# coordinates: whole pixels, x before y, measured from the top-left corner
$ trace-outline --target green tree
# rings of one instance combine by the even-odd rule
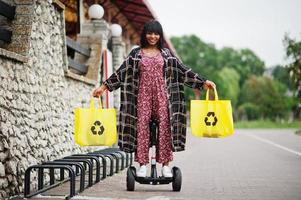
[[[174,37],[170,38],[173,44],[177,51],[178,55],[181,59],[183,63],[191,68],[197,73],[198,73],[203,76],[212,78],[212,75],[217,68],[218,67],[216,58],[218,53],[215,47],[211,44],[207,44],[197,37],[198,36],[193,35],[189,35],[191,36]]]
[[[288,68],[278,65],[276,66],[275,66],[273,71],[272,74],[275,80],[277,80],[285,85],[291,90],[293,90],[293,88],[292,81],[290,79],[289,72]]]
[[[213,44],[206,43],[193,34],[188,36],[176,37],[172,37],[171,40],[177,51],[178,56],[180,57],[183,63],[199,74],[210,80],[214,81],[217,85],[218,92],[221,99],[230,99],[234,110],[238,106],[244,103],[240,98],[240,89],[247,79],[252,75],[262,76],[264,69],[264,63],[254,52],[249,49],[243,49],[237,50],[227,47],[217,50]],[[189,100],[190,99],[195,98],[192,90],[186,88],[185,93]],[[206,98],[203,91],[202,95],[202,99]]]
[[[296,41],[295,39],[291,39],[287,34],[284,39],[284,43],[286,48],[286,52],[287,58],[292,61],[291,62],[287,67],[289,71],[290,77],[292,81],[294,88],[295,93],[294,95],[296,98],[296,104],[294,108],[294,117],[297,118],[301,118],[301,41]]]
[[[218,53],[214,45],[205,43],[201,39],[194,35],[189,35],[191,36],[171,37],[171,41],[173,44],[181,61],[195,72],[206,78],[214,81],[216,80],[217,66],[217,62],[216,58]],[[187,102],[188,110],[190,107],[190,103],[189,105],[191,99],[195,99],[195,95],[192,89],[185,87],[185,96],[188,100]]]
[[[201,39],[194,35],[189,35],[191,36],[173,37],[172,36],[171,40],[173,44],[176,49],[179,56],[186,65],[190,67],[196,72],[215,82],[218,78],[218,72],[225,67],[233,69],[239,74],[240,78],[240,86],[242,86],[244,82],[249,76],[253,74],[258,75],[262,75],[264,71],[264,62],[259,59],[254,52],[248,49],[235,50],[235,49],[227,47],[217,50],[213,44],[203,42]]]
[[[246,79],[251,75],[262,75],[264,71],[264,62],[259,59],[255,54],[254,52],[248,49],[235,50],[231,48],[227,47],[224,48],[219,51],[218,64],[218,65],[235,69],[239,74],[241,78],[240,79],[240,85],[241,87]]]
[[[221,99],[226,99],[231,100],[232,106],[232,107],[236,107],[237,101],[238,101],[238,97],[240,90],[239,83],[240,75],[233,69],[225,67],[226,68],[224,68],[218,72],[217,76],[216,83],[218,86],[219,95]]]
[[[260,113],[261,118],[265,118],[274,119],[286,117],[290,109],[289,106],[290,106],[288,98],[285,94],[287,87],[276,80],[272,80],[271,78],[265,77],[261,77],[251,76],[245,83],[242,88],[241,97],[243,103],[239,109],[241,113],[242,110],[241,107],[250,102],[253,107],[255,105],[259,107]],[[250,107],[248,105],[248,110]],[[258,110],[255,111],[258,112]]]

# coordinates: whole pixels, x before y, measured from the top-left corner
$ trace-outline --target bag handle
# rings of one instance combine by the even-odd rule
[[[90,108],[94,108],[93,109],[95,108],[95,104],[93,96],[90,100]],[[99,109],[102,109],[102,105],[101,98],[100,95],[98,99],[99,99]]]
[[[218,100],[219,99],[218,96],[217,92],[216,87],[213,88],[214,92],[214,96],[215,96],[214,100]],[[206,101],[210,100],[209,99],[209,90],[211,89],[207,89],[206,94]]]

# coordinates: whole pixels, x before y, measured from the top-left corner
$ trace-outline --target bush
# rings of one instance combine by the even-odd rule
[[[257,119],[259,118],[261,114],[260,107],[252,103],[251,103],[248,102],[243,104],[237,109],[238,117],[241,120],[252,120]]]

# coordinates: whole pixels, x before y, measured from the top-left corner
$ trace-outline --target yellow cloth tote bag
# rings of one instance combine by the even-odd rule
[[[192,135],[199,137],[205,137],[216,138],[229,136],[233,134],[234,130],[233,126],[232,109],[230,100],[219,100],[218,97],[217,90],[214,88],[215,100],[209,100],[209,88],[206,93],[206,100],[191,100],[191,113],[190,111],[191,118],[191,122],[190,120],[191,125]]]
[[[75,142],[81,146],[110,146],[117,142],[117,138],[116,115],[115,109],[102,109],[101,100],[99,99],[100,103],[99,108],[94,108],[94,101],[93,97],[90,101],[90,108],[76,108],[74,111],[74,136]]]

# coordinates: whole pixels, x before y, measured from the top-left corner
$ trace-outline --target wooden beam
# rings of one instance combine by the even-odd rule
[[[0,27],[0,40],[1,40],[8,43],[12,41],[11,40],[12,32],[3,28]]]
[[[114,14],[114,17],[113,15],[110,21],[113,23],[116,21],[114,21],[117,16],[122,13],[123,9],[124,9],[129,5],[127,4],[121,8],[120,7],[118,12]]]
[[[68,37],[66,37],[67,47],[71,48],[72,49],[73,49],[81,54],[86,56],[89,57],[90,57],[90,51],[92,51],[88,48],[86,48],[82,46],[77,42]]]
[[[74,69],[80,73],[81,74],[86,74],[87,72],[87,68],[88,70],[87,66],[77,62],[78,61],[73,60],[72,58],[68,57],[68,66],[73,69]]]
[[[145,4],[141,3],[137,3],[133,1],[125,2],[127,1],[122,1],[117,4],[121,4],[119,3],[124,4],[130,4],[140,7],[145,7]],[[121,2],[122,2],[123,3],[121,3]]]
[[[57,9],[61,11],[65,10],[65,5],[59,0],[53,0],[52,3]]]
[[[136,9],[137,10],[133,9],[124,9],[123,12],[126,12],[130,14],[136,14],[134,15],[144,16],[150,18],[155,18],[153,16],[146,13],[144,13]]]
[[[143,25],[148,21],[143,20],[139,20],[139,18],[135,18],[131,19],[131,22],[134,23],[132,22],[141,24],[141,27],[143,27]]]
[[[10,20],[13,20],[15,15],[15,8],[17,7],[13,6],[12,6],[6,3],[1,0],[0,1],[0,15],[4,16]]]

